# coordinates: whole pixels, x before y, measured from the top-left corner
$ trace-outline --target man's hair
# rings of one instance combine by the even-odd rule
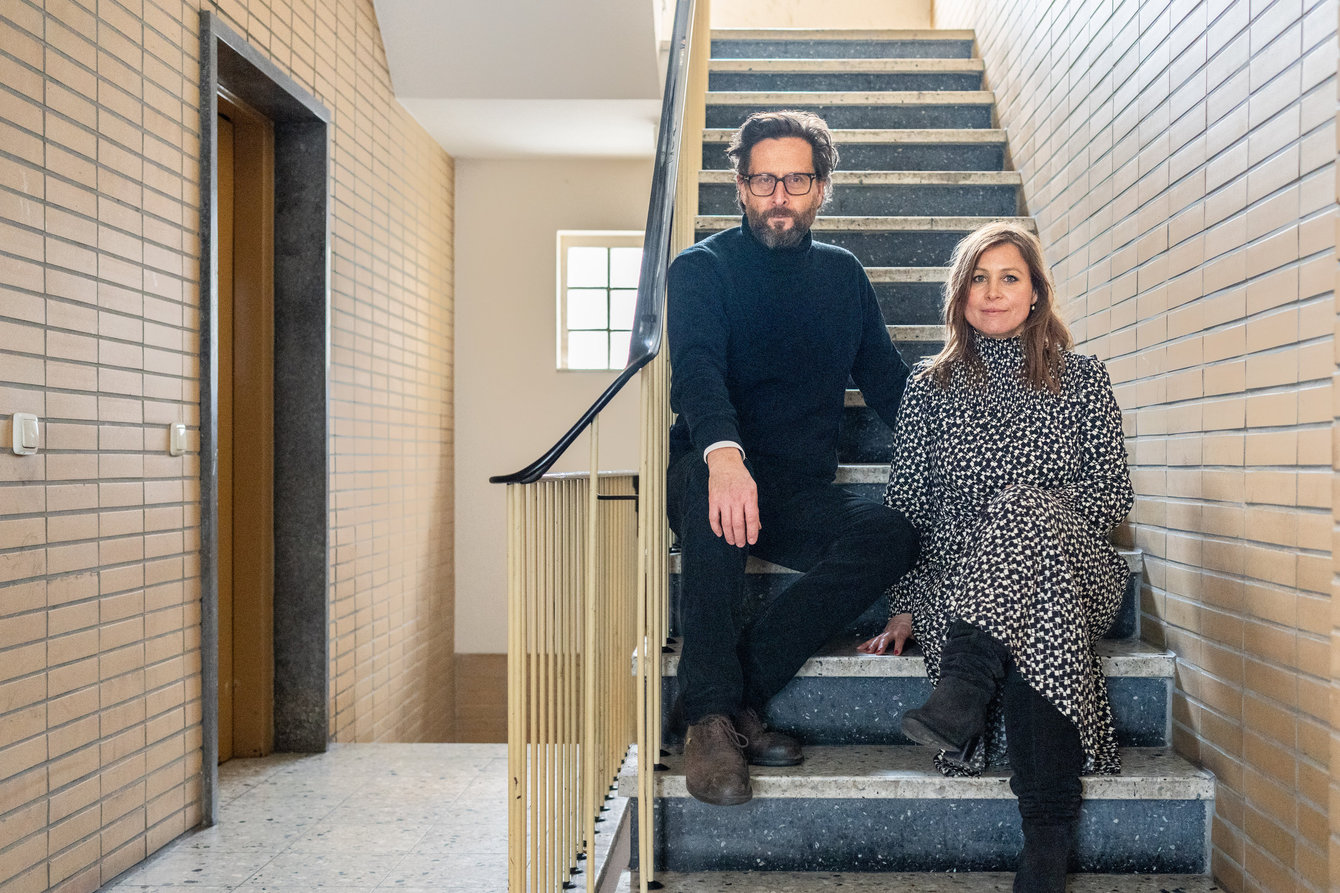
[[[753,113],[749,116],[733,136],[727,149],[727,155],[735,172],[742,175],[749,173],[750,157],[753,146],[764,139],[799,137],[809,142],[812,148],[814,171],[819,179],[827,180],[837,164],[839,155],[826,122],[819,115],[794,109]]]

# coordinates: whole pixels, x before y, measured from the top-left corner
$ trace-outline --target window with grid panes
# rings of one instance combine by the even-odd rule
[[[559,270],[558,285],[558,368],[569,370],[620,370],[627,360],[642,253],[642,232],[561,231],[558,235]]]

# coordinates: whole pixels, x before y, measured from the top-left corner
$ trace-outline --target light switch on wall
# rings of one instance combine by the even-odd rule
[[[18,412],[13,414],[12,421],[12,451],[18,455],[32,455],[38,451],[39,441],[39,427],[38,420],[35,414]]]
[[[173,456],[181,456],[186,450],[186,428],[184,423],[172,423],[169,427],[169,453]]]

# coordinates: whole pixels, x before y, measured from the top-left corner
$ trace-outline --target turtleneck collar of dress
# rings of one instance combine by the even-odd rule
[[[983,334],[974,329],[972,337],[974,347],[984,366],[989,370],[995,372],[1016,371],[1023,367],[1024,353],[1021,335],[1008,338],[994,338]]]

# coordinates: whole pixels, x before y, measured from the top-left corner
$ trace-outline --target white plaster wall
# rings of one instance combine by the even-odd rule
[[[456,166],[455,259],[456,601],[456,652],[506,652],[506,526],[505,487],[487,483],[488,476],[518,470],[548,448],[616,376],[613,372],[560,372],[555,369],[556,232],[562,229],[644,230],[653,164],[649,160],[458,160]],[[608,408],[601,421],[601,466],[607,469],[637,469],[638,393],[635,381]],[[584,435],[560,462],[556,470],[587,470],[590,444]]]
[[[711,0],[711,23],[713,28],[767,28],[772,27],[870,29],[926,29],[932,27],[932,0]]]

